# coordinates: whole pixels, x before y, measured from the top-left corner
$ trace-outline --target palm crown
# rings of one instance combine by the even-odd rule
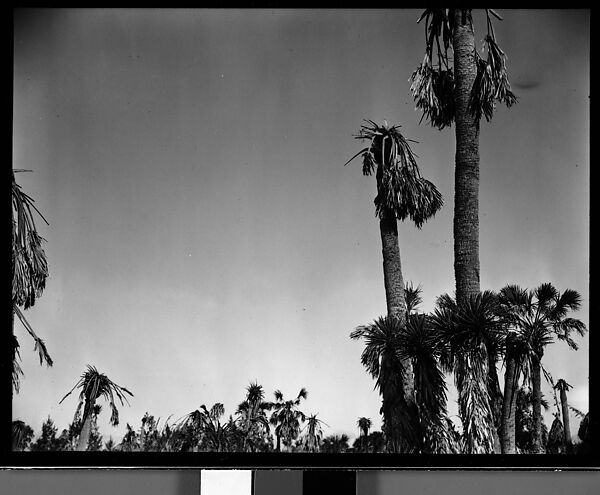
[[[126,394],[133,397],[133,394],[126,388],[118,385],[111,380],[105,375],[99,372],[94,366],[88,365],[86,370],[74,387],[60,400],[59,404],[77,388],[81,388],[78,405],[76,410],[75,417],[77,417],[84,403],[83,419],[93,412],[93,408],[97,399],[101,397],[108,401],[111,409],[111,416],[110,421],[113,426],[119,425],[119,414],[115,402],[115,396],[123,406],[126,401],[129,404]]]
[[[370,120],[365,120],[369,125],[363,125],[355,138],[370,141],[370,145],[364,148],[352,157],[346,164],[361,154],[363,158],[363,175],[368,176],[375,172],[378,186],[378,192],[375,199],[376,213],[378,217],[382,218],[392,213],[398,220],[411,219],[418,228],[438,211],[443,204],[442,196],[433,184],[421,176],[415,157],[407,141],[400,132],[400,126],[388,126],[386,122],[381,126]]]

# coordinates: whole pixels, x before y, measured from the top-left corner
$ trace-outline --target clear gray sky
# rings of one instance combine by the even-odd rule
[[[204,404],[224,403],[227,415],[233,414],[251,379],[263,385],[269,397],[278,388],[289,398],[305,386],[310,394],[302,410],[318,414],[329,426],[324,432],[357,435],[356,418],[367,415],[380,428],[379,397],[359,360],[363,345],[348,338],[351,330],[386,313],[378,223],[374,215],[375,179],[362,177],[359,160],[344,168],[343,163],[362,147],[353,137],[365,118],[401,125],[406,137],[419,141],[414,146],[423,175],[436,184],[446,200],[443,210],[419,231],[408,222],[399,226],[404,278],[422,286],[425,312],[433,309],[436,296],[454,290],[452,240],[454,129],[438,131],[419,121],[409,89],[409,77],[424,55],[424,31],[414,10],[67,10],[18,11],[15,18],[13,168],[34,169],[16,178],[51,223],[38,225],[46,243],[50,274],[44,295],[26,315],[45,342],[56,364],[51,368],[40,367],[28,336],[18,325],[25,376],[13,404],[13,416],[27,421],[37,432],[49,414],[61,430],[73,419],[76,396],[57,404],[90,363],[135,394],[130,406],[121,408],[121,426],[110,428],[106,411],[99,424],[105,439],[121,440],[127,422],[138,428],[143,412],[174,420]],[[508,70],[519,104],[510,109],[499,107],[492,122],[481,125],[480,246],[482,288],[497,290],[509,282],[532,288],[545,281],[581,292],[585,303],[575,316],[589,323],[589,11],[501,11],[505,21],[495,23],[497,38],[508,56]],[[575,386],[568,397],[575,407],[588,411],[588,337],[576,353],[559,343],[549,347],[544,358],[548,370]],[[476,12],[476,40],[485,36],[485,17]],[[456,411],[454,387],[450,388],[449,409]]]

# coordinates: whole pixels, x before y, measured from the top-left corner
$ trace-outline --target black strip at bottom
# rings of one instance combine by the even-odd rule
[[[303,476],[303,495],[356,495],[356,471],[343,471],[305,470]]]

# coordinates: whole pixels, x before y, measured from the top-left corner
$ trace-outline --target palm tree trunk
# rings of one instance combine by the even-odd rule
[[[471,90],[477,74],[474,32],[471,23],[471,15],[469,9],[454,9],[454,30],[453,43],[455,88],[454,92],[456,135],[455,181],[454,242],[454,264],[457,302],[462,302],[472,295],[480,291],[479,235],[479,119],[471,114],[468,107]]]
[[[570,453],[571,449],[572,441],[570,429],[570,423],[567,397],[565,388],[564,387],[560,389],[560,393],[562,412],[563,419],[564,433],[565,452]]]
[[[382,246],[384,281],[388,315],[398,318],[401,326],[406,325],[406,304],[399,246],[397,225],[397,221],[393,214],[389,214],[380,220],[380,230]],[[402,383],[405,399],[410,407],[415,404],[414,391],[414,379],[411,360],[407,359],[402,361],[404,372],[402,378]]]
[[[491,404],[490,403],[494,422],[494,428],[493,432],[494,438],[494,453],[501,453],[501,445],[499,433],[501,422],[502,400],[502,392],[500,388],[499,381],[497,373],[495,356],[491,350],[487,348],[488,364],[488,374],[487,379],[488,393],[490,398]]]
[[[280,441],[281,439],[279,434],[276,434],[276,440],[277,438],[276,445],[276,451],[279,452],[281,451],[281,443]]]
[[[504,394],[502,406],[501,431],[500,439],[501,443],[501,450],[502,454],[516,454],[516,436],[515,423],[516,401],[517,367],[516,358],[508,351],[507,355],[504,388]]]
[[[541,391],[541,362],[540,357],[534,355],[532,358],[532,378],[533,408],[533,428],[532,435],[533,453],[536,454],[546,452],[542,441],[542,426],[541,403],[542,396]]]
[[[87,449],[91,432],[92,420],[92,416],[93,405],[88,412],[84,415],[83,422],[76,449],[78,451],[86,451]]]

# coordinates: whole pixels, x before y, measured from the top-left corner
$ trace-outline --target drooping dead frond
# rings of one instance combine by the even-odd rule
[[[508,78],[506,66],[506,56],[497,44],[494,38],[488,34],[484,40],[487,51],[487,59],[485,60],[478,54],[476,54],[477,74],[471,93],[469,101],[469,111],[479,119],[484,115],[488,122],[492,119],[495,108],[495,102],[499,101],[510,107],[517,102],[517,98],[513,93]]]
[[[423,61],[412,74],[410,79],[411,83],[410,89],[417,109],[421,110],[423,114],[421,119],[426,118],[429,122],[431,126],[441,130],[452,125],[455,117],[454,92],[454,75],[452,69],[443,69],[440,67],[434,67],[428,54],[426,54]]]
[[[38,233],[35,222],[33,211],[37,212],[44,222],[48,223],[36,207],[32,198],[22,191],[21,187],[16,182],[13,174],[12,183],[12,303],[21,306],[26,310],[35,304],[35,300],[41,295],[44,289],[48,275],[48,268],[46,256],[41,244],[46,241]]]
[[[38,352],[39,359],[41,365],[45,362],[47,366],[53,366],[53,361],[48,352],[45,344],[43,340],[37,336],[33,329],[26,319],[19,307],[14,303],[13,308],[14,312],[18,317],[21,322],[33,339],[35,343],[34,346],[34,350]]]

